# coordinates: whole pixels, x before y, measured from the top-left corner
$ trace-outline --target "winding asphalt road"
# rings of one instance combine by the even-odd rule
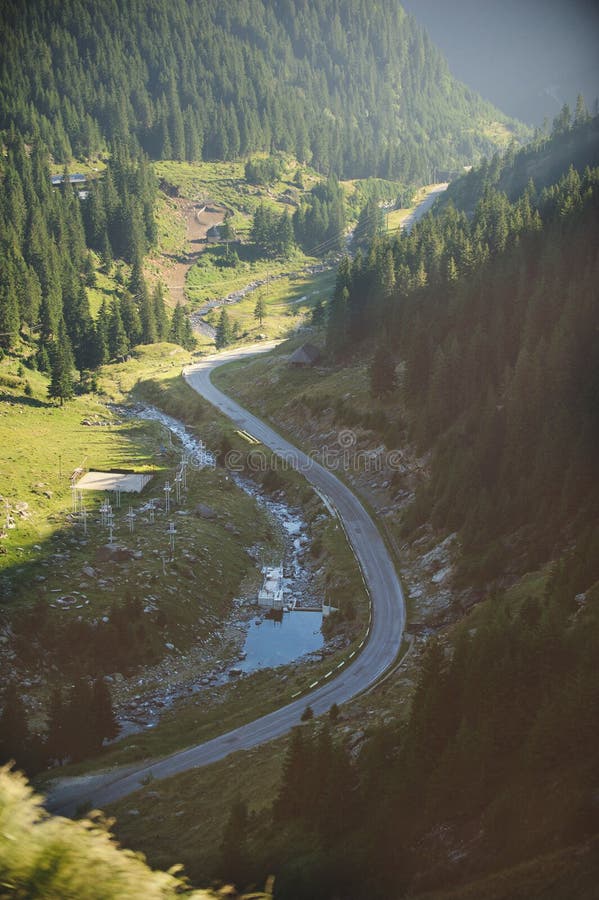
[[[308,702],[317,716],[326,712],[333,703],[342,704],[374,684],[395,661],[399,652],[405,623],[405,603],[399,580],[387,548],[375,524],[353,492],[330,471],[312,460],[259,419],[236,403],[212,384],[210,376],[213,370],[222,364],[270,349],[272,345],[261,344],[208,357],[184,370],[183,374],[190,386],[232,420],[237,427],[248,432],[302,473],[337,512],[361,568],[371,599],[371,620],[360,652],[342,661],[322,679],[287,705],[223,735],[141,767],[64,782],[50,793],[46,806],[53,812],[70,815],[84,803],[101,808],[139,789],[148,778],[159,779],[218,761],[234,751],[251,748],[281,736],[298,724]]]

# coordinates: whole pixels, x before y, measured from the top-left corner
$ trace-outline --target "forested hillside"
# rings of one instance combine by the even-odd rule
[[[531,179],[538,191],[557,181],[563,172],[571,165],[581,172],[588,166],[596,166],[599,162],[599,117],[590,115],[580,94],[574,112],[566,104],[553,122],[551,134],[537,133],[533,139],[520,149],[513,145],[504,153],[497,153],[491,158],[474,167],[466,174],[454,180],[441,200],[440,206],[452,202],[459,208],[471,212],[486,189],[494,188],[505,193],[510,200],[515,200],[526,188]]]
[[[47,155],[39,141],[27,148],[20,134],[12,129],[6,137],[6,156],[0,163],[0,241],[3,263],[0,273],[0,350],[20,349],[30,366],[51,374],[50,396],[62,400],[70,398],[74,389],[72,369],[80,370],[80,387],[85,388],[86,374],[110,359],[123,357],[134,344],[153,342],[170,334],[160,285],[150,293],[142,275],[142,259],[155,238],[154,202],[157,188],[152,172],[143,156],[136,160],[117,147],[101,181],[91,183],[84,203],[65,175],[59,188],[52,187]],[[86,288],[94,286],[99,262],[109,272],[116,257],[131,265],[129,278],[117,271],[117,289],[110,305],[104,302],[93,318]]]
[[[117,139],[156,158],[187,160],[235,158],[258,150],[288,150],[320,171],[355,177],[379,175],[412,182],[431,181],[434,168],[455,169],[502,145],[515,125],[452,77],[444,60],[423,31],[395,0],[372,4],[362,0],[318,0],[239,3],[235,0],[181,0],[118,4],[109,0],[54,3],[43,0],[7,1],[0,7],[0,26],[3,36],[0,69],[0,130],[15,125],[28,140],[41,138],[57,160],[95,155]]]
[[[588,169],[582,174],[572,167],[555,184],[538,192],[532,180],[514,203],[492,186],[487,185],[470,219],[451,205],[437,216],[429,215],[410,232],[391,239],[377,236],[366,253],[341,264],[328,318],[327,343],[332,353],[342,360],[369,341],[377,347],[373,367],[373,392],[404,398],[408,412],[408,433],[423,453],[432,448],[431,475],[418,494],[403,526],[407,532],[431,517],[436,526],[459,531],[464,541],[463,578],[487,580],[508,566],[536,565],[583,528],[594,524],[597,502],[597,469],[593,448],[598,432],[599,361],[596,347],[597,299],[598,169]],[[400,385],[393,380],[400,358],[402,363]],[[516,543],[509,537],[523,528]]]
[[[595,665],[599,634],[599,476],[596,450],[599,438],[599,168],[579,173],[572,166],[556,183],[537,192],[533,183],[513,202],[491,186],[483,194],[471,219],[451,207],[391,240],[378,235],[364,253],[342,263],[329,313],[326,340],[339,366],[353,366],[356,354],[375,353],[370,371],[373,395],[385,398],[369,426],[392,447],[398,431],[383,432],[395,405],[405,412],[400,445],[411,441],[425,462],[419,491],[403,519],[403,537],[417,539],[431,523],[438,536],[457,531],[462,554],[454,587],[475,585],[479,602],[427,643],[408,716],[370,731],[359,758],[347,748],[349,729],[337,729],[337,711],[312,732],[298,728],[290,742],[279,791],[270,817],[245,830],[239,809],[233,811],[225,834],[224,859],[241,846],[236,862],[239,882],[250,883],[267,867],[276,871],[278,895],[283,900],[409,896],[428,890],[444,891],[503,868],[492,893],[472,885],[463,896],[594,897],[596,869],[591,860],[598,830],[596,734],[599,724],[599,693]],[[544,883],[542,859],[528,869],[512,867],[541,853],[576,845],[576,862],[562,860]],[[338,426],[345,425],[343,403],[337,404]],[[390,490],[404,491],[401,474]],[[561,150],[558,138],[544,150]]]

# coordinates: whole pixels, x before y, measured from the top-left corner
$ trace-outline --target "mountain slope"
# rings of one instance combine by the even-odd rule
[[[229,159],[258,150],[288,149],[320,170],[355,176],[367,175],[398,176],[410,181],[429,180],[433,166],[454,169],[496,148],[516,126],[452,77],[441,54],[395,0],[384,0],[375,6],[363,0],[308,0],[300,6],[289,1],[238,3],[233,0],[181,0],[118,4],[108,0],[55,3],[45,0],[23,4],[15,0],[1,4],[0,25],[4,38],[1,70],[0,129],[14,125],[30,137],[39,132],[57,158],[94,154],[115,138],[138,141],[152,157],[195,160],[203,158]]]

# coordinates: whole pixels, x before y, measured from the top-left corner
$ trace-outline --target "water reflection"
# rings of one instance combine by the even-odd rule
[[[283,615],[282,621],[278,622],[268,619],[257,619],[253,620],[248,631],[243,651],[246,655],[244,659],[235,664],[235,669],[247,673],[263,668],[280,666],[293,661],[308,653],[321,649],[324,643],[323,636],[321,631],[322,615],[321,611],[294,611]]]

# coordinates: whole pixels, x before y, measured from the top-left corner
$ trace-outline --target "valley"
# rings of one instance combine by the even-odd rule
[[[0,721],[0,895],[7,898],[105,900],[169,897],[298,900],[470,900],[595,900],[597,892],[599,689],[595,671],[599,639],[599,353],[599,106],[592,96],[565,98],[554,119],[534,129],[505,115],[460,81],[419,20],[398,1],[149,0],[145,3],[10,1],[0,7]],[[515,10],[477,16],[498,26],[528,19]],[[540,40],[552,37],[549,11],[537,20]],[[500,40],[501,70],[510,71],[510,53]],[[564,37],[562,65],[575,64]]]

